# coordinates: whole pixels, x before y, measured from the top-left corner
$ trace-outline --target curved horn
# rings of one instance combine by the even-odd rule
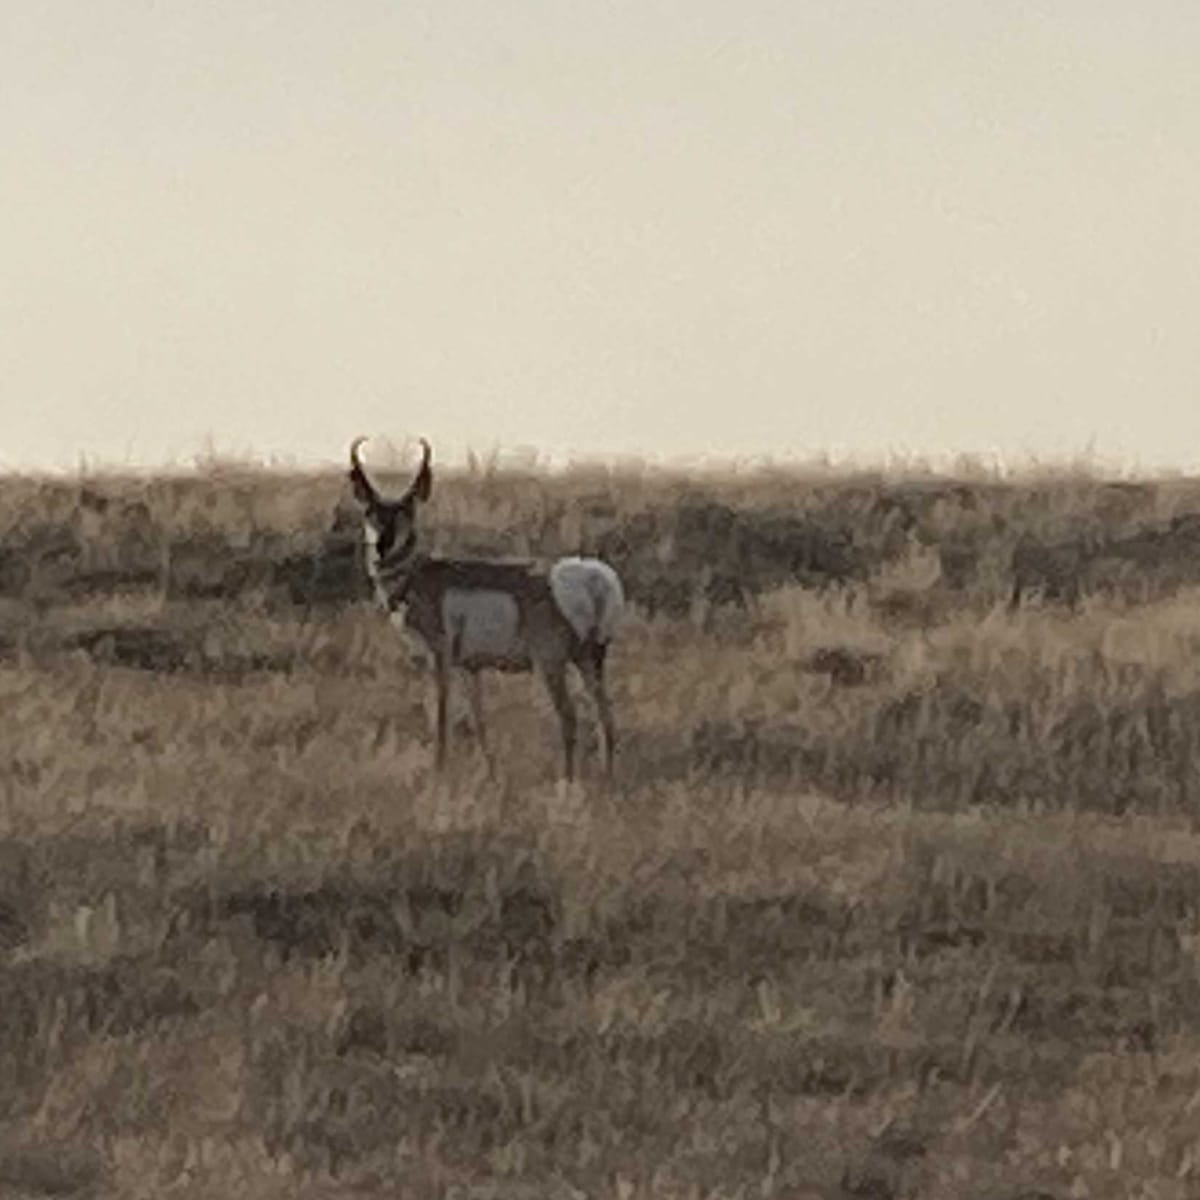
[[[354,439],[350,446],[350,455],[351,469],[349,473],[349,477],[353,485],[356,498],[364,505],[370,505],[378,501],[378,496],[363,469],[359,455],[359,447],[368,439],[362,435]]]
[[[432,483],[431,460],[431,446],[423,437],[419,439],[422,449],[422,461],[412,484],[408,492],[422,502],[427,501],[430,495]]]

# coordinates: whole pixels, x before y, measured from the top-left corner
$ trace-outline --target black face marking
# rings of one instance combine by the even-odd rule
[[[378,525],[379,533],[375,548],[380,559],[386,556],[395,540],[396,534],[396,524],[393,514],[380,512],[381,519]]]
[[[403,604],[411,583],[416,562],[417,526],[417,506],[429,498],[432,481],[429,444],[423,442],[422,464],[413,482],[400,499],[384,500],[368,478],[358,458],[358,448],[364,439],[355,439],[350,448],[351,469],[348,476],[356,500],[363,510],[364,564],[375,588],[377,597],[390,612]]]
[[[380,503],[373,506],[368,515],[376,531],[375,551],[379,561],[389,557],[399,545],[401,551],[399,558],[407,557],[415,540],[415,525],[412,502],[408,500],[397,503]]]

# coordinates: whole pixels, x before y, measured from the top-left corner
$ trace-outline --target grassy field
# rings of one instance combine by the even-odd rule
[[[625,577],[633,611],[610,663],[621,741],[614,784],[598,780],[594,737],[585,747],[583,784],[561,786],[550,705],[530,678],[486,678],[497,778],[491,779],[462,719],[446,777],[432,775],[431,679],[365,598],[343,478],[214,466],[175,478],[0,479],[0,1196],[133,1197],[784,1198],[1180,1198],[1200,1195],[1200,481],[1106,482],[1082,472],[1008,479],[803,471],[694,475],[581,469],[556,475],[485,468],[439,478],[427,516],[430,549],[499,553],[601,552]]]

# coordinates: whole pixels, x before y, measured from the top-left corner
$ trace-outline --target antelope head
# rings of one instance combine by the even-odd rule
[[[358,437],[351,443],[349,476],[355,498],[363,510],[364,536],[375,564],[400,550],[398,558],[406,558],[412,551],[416,540],[417,505],[429,499],[432,484],[431,449],[425,439],[420,439],[423,453],[421,464],[412,483],[399,500],[383,499],[363,469],[358,449],[367,438]]]

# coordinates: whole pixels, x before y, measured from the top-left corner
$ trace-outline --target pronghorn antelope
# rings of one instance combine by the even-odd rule
[[[480,670],[540,672],[560,721],[566,779],[573,779],[577,715],[565,681],[567,664],[575,665],[596,705],[602,729],[606,771],[611,771],[615,738],[603,671],[607,651],[625,604],[619,576],[608,564],[594,558],[562,558],[545,569],[525,561],[435,558],[417,552],[417,509],[429,498],[432,486],[431,449],[422,438],[423,459],[412,484],[399,500],[383,500],[364,471],[358,452],[364,437],[351,442],[349,479],[363,513],[366,568],[379,602],[394,622],[416,633],[433,655],[437,676],[436,760],[439,770],[446,760],[448,685],[455,666],[467,674],[474,727],[483,753],[490,761],[483,722]]]

